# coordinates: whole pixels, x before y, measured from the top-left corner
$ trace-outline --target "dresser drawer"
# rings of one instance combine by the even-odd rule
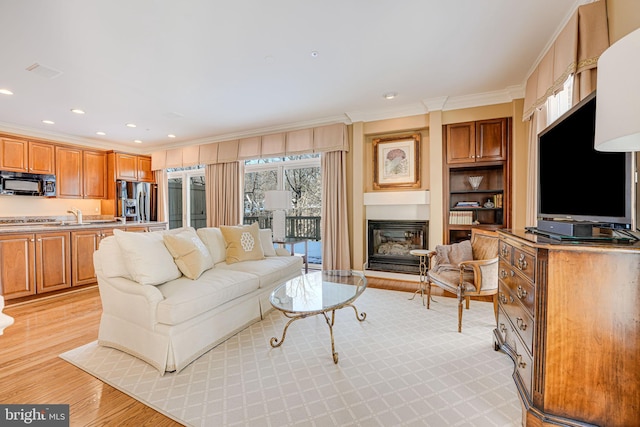
[[[518,334],[514,329],[503,310],[499,308],[498,315],[498,330],[506,346],[508,346],[513,355],[517,374],[526,391],[529,402],[531,402],[532,394],[531,395],[532,384],[533,362],[532,358],[526,350]]]
[[[533,348],[534,322],[532,317],[522,305],[521,303],[516,300],[517,296],[515,296],[503,282],[499,282],[499,297],[500,305],[507,315],[517,333],[528,349],[530,353],[533,353]]]
[[[531,282],[535,282],[535,278],[536,258],[535,256],[518,248],[513,248],[513,257],[512,264],[514,268],[523,273]]]
[[[504,240],[500,240],[499,245],[499,258],[510,264],[512,263],[512,257],[513,247],[505,241]]]
[[[520,276],[516,274],[513,266],[501,260],[499,264],[499,278],[510,291],[522,304],[528,311],[531,316],[534,316],[534,287],[532,283],[524,279]]]

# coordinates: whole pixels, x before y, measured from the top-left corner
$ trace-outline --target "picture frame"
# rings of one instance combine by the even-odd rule
[[[404,136],[383,139],[379,138],[373,140],[374,168],[374,181],[373,185],[374,189],[400,188],[420,188],[420,134],[413,134]]]

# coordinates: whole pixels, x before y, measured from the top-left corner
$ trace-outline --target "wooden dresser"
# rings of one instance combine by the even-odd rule
[[[494,332],[496,350],[501,349],[515,361],[514,378],[523,408],[523,426],[640,426],[640,244],[584,243],[566,243],[521,231],[501,230],[499,249],[499,310],[497,326]]]

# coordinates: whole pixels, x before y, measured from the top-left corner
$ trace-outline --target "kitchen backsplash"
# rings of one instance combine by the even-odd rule
[[[13,196],[0,196],[0,217],[31,216],[53,216],[68,215],[67,211],[73,207],[80,209],[84,215],[100,215],[100,200],[92,199],[71,199],[67,198],[63,199],[11,195]]]

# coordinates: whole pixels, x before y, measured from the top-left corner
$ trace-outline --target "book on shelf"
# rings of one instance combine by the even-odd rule
[[[450,212],[449,219],[449,225],[473,225],[473,212],[469,211],[459,211],[457,212]]]
[[[459,201],[461,202],[457,202],[455,206],[456,208],[467,207],[480,207],[480,206],[479,202],[475,201]]]

